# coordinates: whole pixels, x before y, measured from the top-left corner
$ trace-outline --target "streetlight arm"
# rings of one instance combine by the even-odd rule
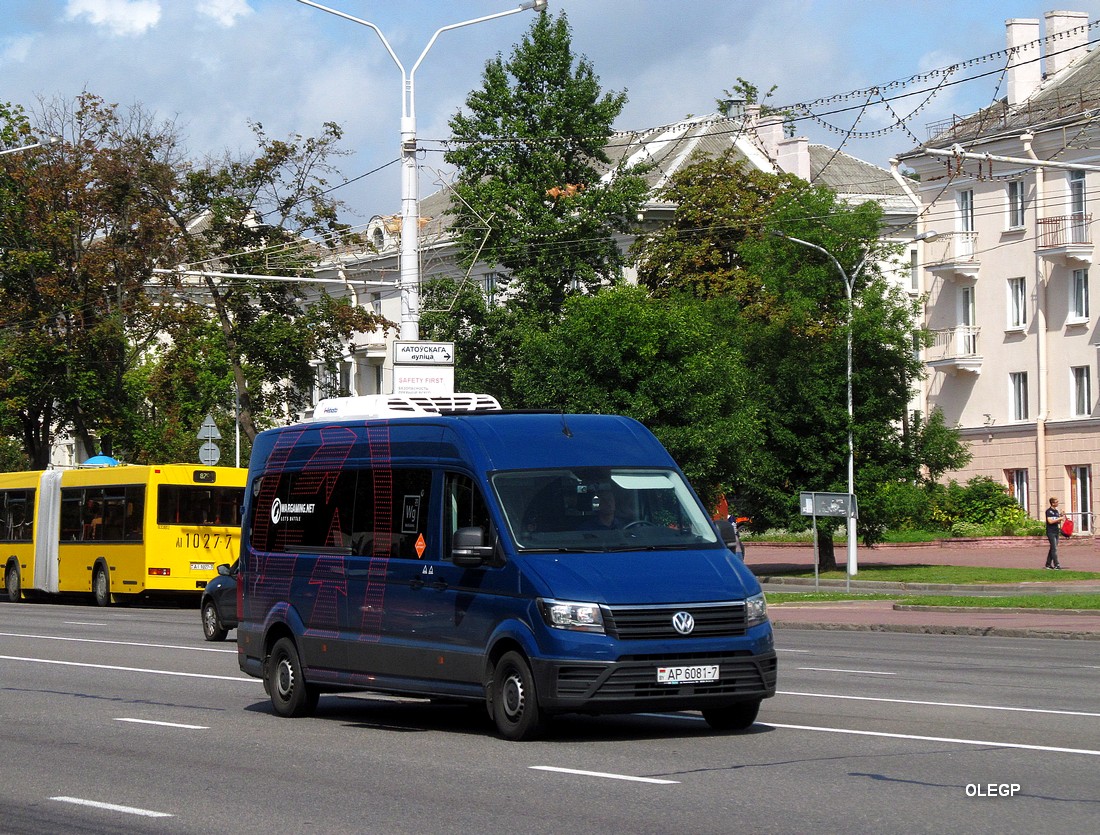
[[[532,0],[532,2],[523,3],[515,8],[456,23],[444,26],[437,30],[426,45],[409,73],[409,81],[410,111],[413,107],[411,100],[413,94],[413,79],[418,68],[435,42],[439,35],[444,32],[530,10],[540,11],[546,7],[546,0]],[[301,3],[307,0],[300,0]]]
[[[850,276],[844,269],[836,257],[826,249],[814,243],[791,236],[777,230],[772,230],[774,235],[815,250],[824,255],[832,262],[844,280],[846,290],[850,300],[853,289],[852,284],[863,268],[869,256],[869,251],[865,253],[862,259]]]
[[[374,24],[365,20],[309,0],[298,0],[298,2],[333,15],[370,28],[377,34],[390,56],[404,77],[405,70],[403,65],[380,29]]]
[[[44,138],[35,140],[29,144],[17,147],[0,150],[0,155],[6,155],[42,147],[48,147],[61,141],[61,138],[56,136],[49,136]]]

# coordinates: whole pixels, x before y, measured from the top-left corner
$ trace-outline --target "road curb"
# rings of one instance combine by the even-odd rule
[[[780,632],[787,629],[841,631],[886,632],[969,636],[1025,638],[1046,638],[1080,640],[1100,640],[1100,632],[1083,632],[1071,630],[1045,630],[1025,628],[959,626],[940,626],[908,624],[868,624],[834,623],[780,622],[772,621],[773,627]]]

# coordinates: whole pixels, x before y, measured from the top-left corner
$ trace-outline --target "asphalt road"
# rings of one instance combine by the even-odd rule
[[[238,673],[234,643],[202,642],[197,610],[117,608],[47,604],[1,604],[0,614],[0,831],[9,833],[252,832],[691,832],[1093,832],[1100,813],[1100,665],[1091,641],[789,630],[779,632],[780,695],[764,704],[758,723],[747,733],[722,735],[709,731],[697,715],[559,718],[544,741],[511,744],[496,738],[482,710],[417,702],[324,696],[317,717],[290,721],[273,716],[260,683]]]

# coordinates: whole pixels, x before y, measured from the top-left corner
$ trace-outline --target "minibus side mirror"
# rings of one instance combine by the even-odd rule
[[[735,525],[727,520],[720,520],[716,522],[717,530],[724,544],[732,551],[737,552],[740,548],[740,540]]]
[[[455,565],[462,567],[478,567],[489,561],[493,555],[493,546],[484,544],[485,532],[480,526],[458,528],[454,534],[451,558]]]

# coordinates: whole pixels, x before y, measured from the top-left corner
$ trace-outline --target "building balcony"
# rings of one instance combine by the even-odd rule
[[[980,262],[976,254],[977,233],[972,231],[959,231],[961,232],[942,233],[935,238],[927,241],[925,245],[925,267],[930,271],[947,279],[976,280],[980,267]]]
[[[1091,240],[1091,214],[1079,213],[1060,217],[1042,218],[1038,220],[1038,242],[1037,251],[1043,257],[1068,267],[1087,268],[1093,262],[1093,244]]]
[[[983,360],[979,350],[979,328],[975,326],[961,326],[949,329],[933,331],[934,339],[933,345],[926,350],[925,363],[931,368],[953,375],[959,372],[980,374]]]

